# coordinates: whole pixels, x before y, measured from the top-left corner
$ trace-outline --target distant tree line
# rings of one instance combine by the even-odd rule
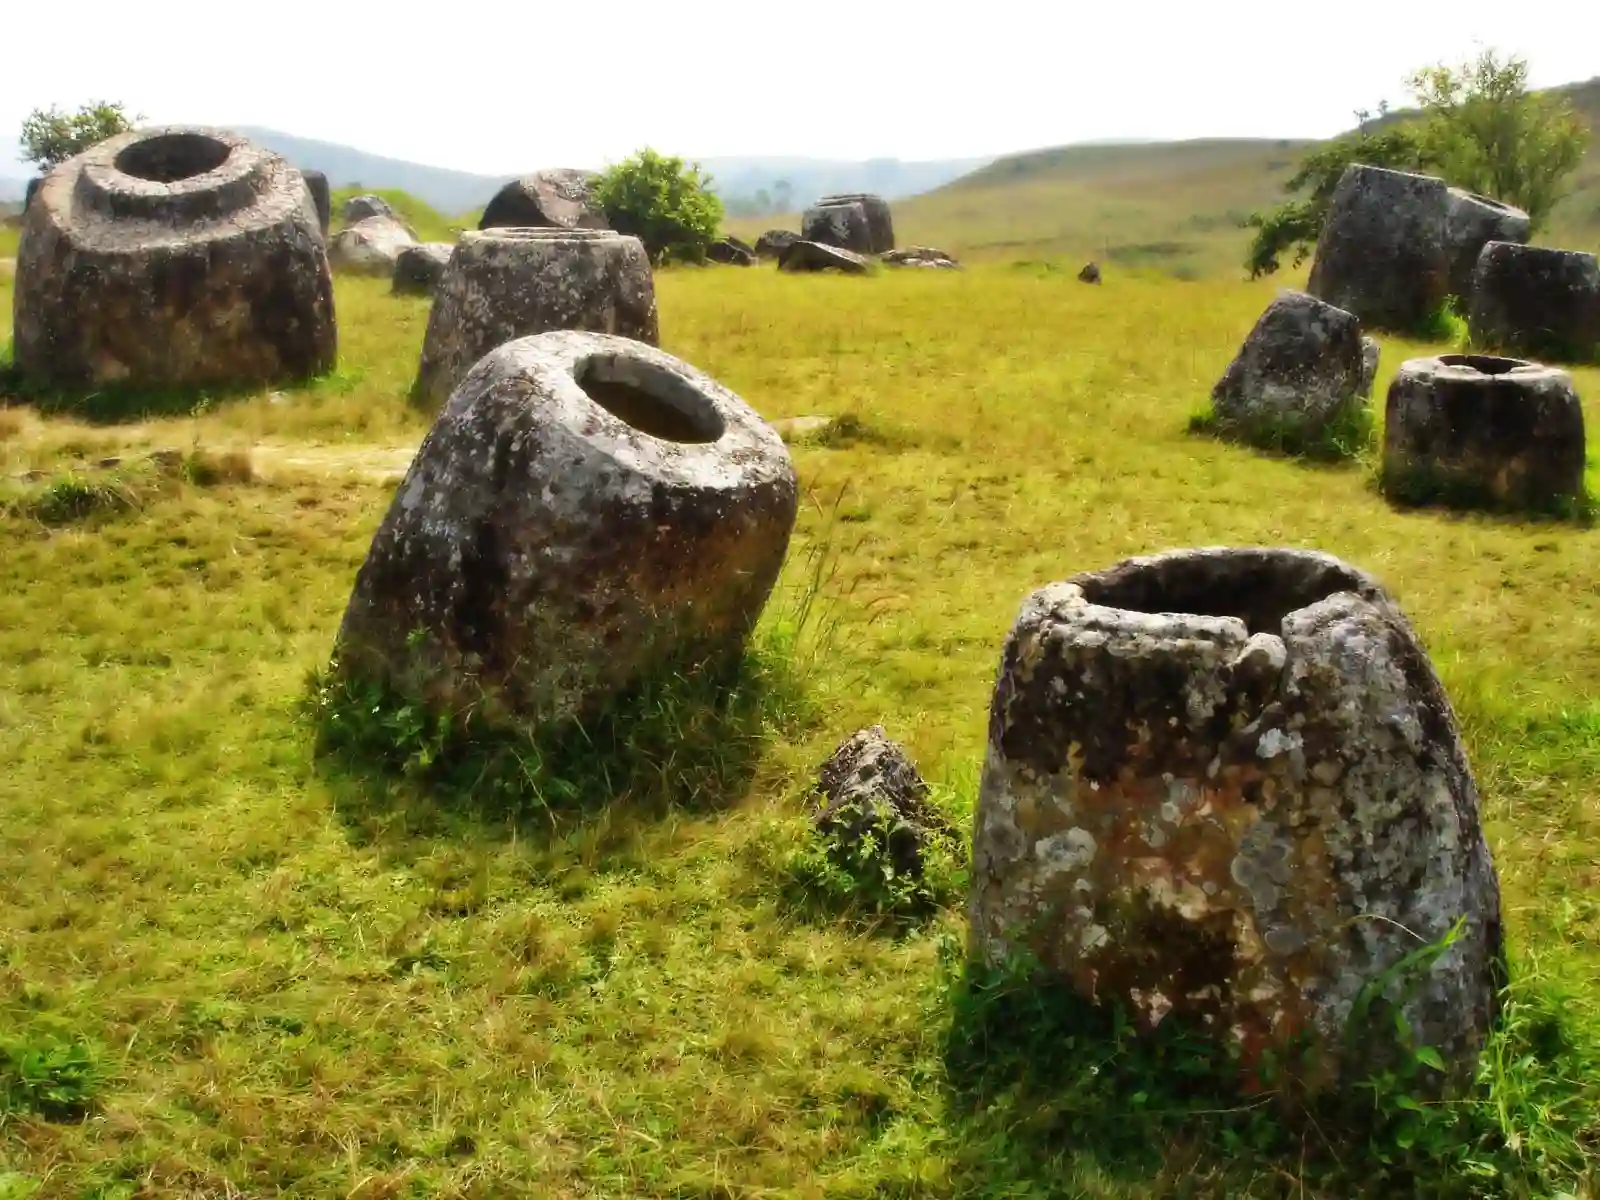
[[[1558,96],[1528,90],[1528,62],[1515,56],[1504,59],[1492,49],[1459,66],[1436,65],[1413,72],[1406,83],[1419,108],[1415,114],[1391,114],[1383,104],[1374,122],[1372,112],[1357,113],[1359,128],[1311,153],[1283,187],[1294,198],[1267,212],[1253,214],[1246,223],[1256,231],[1245,264],[1252,278],[1276,272],[1290,251],[1297,267],[1311,254],[1324,223],[1330,201],[1346,168],[1355,163],[1438,175],[1451,184],[1524,209],[1536,233],[1562,196],[1588,145],[1591,132],[1581,118]]]

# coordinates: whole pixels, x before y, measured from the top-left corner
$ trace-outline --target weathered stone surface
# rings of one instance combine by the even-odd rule
[[[1600,263],[1594,254],[1493,241],[1485,246],[1477,263],[1469,321],[1469,332],[1476,347],[1562,362],[1582,363],[1600,361]]]
[[[1449,261],[1445,230],[1450,197],[1442,179],[1356,164],[1346,169],[1331,199],[1324,227],[1318,240],[1307,290],[1313,295],[1355,315],[1365,325],[1399,332],[1426,328],[1444,304],[1449,290]]]
[[[314,170],[302,170],[301,174],[307,188],[311,195],[316,212],[321,233],[326,239],[331,226],[331,192],[326,175],[322,172]]]
[[[1583,410],[1569,374],[1554,367],[1486,355],[1448,354],[1403,362],[1388,390],[1383,461],[1383,491],[1397,500],[1437,498],[1456,504],[1539,510],[1555,509],[1582,495],[1586,450]]]
[[[839,248],[861,255],[872,254],[872,233],[866,209],[861,203],[852,201],[832,204],[820,204],[807,209],[803,214],[801,238],[816,244]]]
[[[1353,315],[1299,291],[1282,291],[1266,309],[1212,393],[1213,411],[1220,430],[1250,442],[1277,442],[1285,438],[1314,440],[1362,405],[1363,349],[1359,322]]]
[[[1094,1002],[1121,1002],[1146,1029],[1177,1012],[1237,1046],[1246,1072],[1303,1034],[1311,1044],[1304,1082],[1313,1089],[1338,1083],[1346,1022],[1362,989],[1412,951],[1466,922],[1459,940],[1421,975],[1401,1010],[1421,1043],[1437,1047],[1457,1081],[1465,1077],[1492,1021],[1504,965],[1499,888],[1478,816],[1478,798],[1449,701],[1409,624],[1373,578],[1330,556],[1300,550],[1207,548],[1138,558],[1042,588],[1028,597],[1006,642],[991,709],[987,755],[976,814],[970,915],[975,947],[992,961],[1023,949]],[[1378,1008],[1372,1029],[1391,1028]]]
[[[922,873],[926,850],[937,841],[954,845],[955,835],[948,821],[930,801],[928,787],[902,747],[888,737],[882,726],[876,725],[857,732],[839,746],[819,770],[820,801],[812,818],[819,832],[833,842],[851,844],[874,840],[885,849],[897,874],[918,878]]]
[[[753,249],[759,258],[779,258],[782,252],[796,241],[800,240],[800,235],[794,232],[785,230],[767,230],[757,240]]]
[[[1102,273],[1097,263],[1091,261],[1081,269],[1077,277],[1079,282],[1099,285],[1102,281]]]
[[[593,184],[598,177],[592,172],[570,169],[551,169],[533,173],[505,184],[486,207],[479,225],[480,230],[508,227],[583,229],[605,230],[611,227],[593,196]]]
[[[378,215],[367,217],[338,231],[329,242],[328,253],[333,267],[341,271],[392,278],[402,251],[417,244],[408,227],[392,217]]]
[[[1466,311],[1471,299],[1476,266],[1482,250],[1491,241],[1525,244],[1531,231],[1531,220],[1526,212],[1491,198],[1456,188],[1449,188],[1446,227],[1446,242],[1449,259],[1449,293],[1463,302],[1462,313]]]
[[[376,195],[367,194],[348,198],[342,207],[341,213],[342,221],[349,226],[374,217],[383,217],[399,219],[391,205],[381,197]]]
[[[14,301],[15,364],[23,375],[43,384],[68,388],[114,384],[142,387],[229,386],[302,379],[332,368],[336,354],[334,303],[327,254],[311,199],[299,173],[280,157],[229,133],[197,127],[164,125],[112,137],[50,171],[27,210],[18,255]]]
[[[594,333],[558,332],[511,341],[481,359],[451,396],[412,462],[356,580],[335,650],[340,672],[386,684],[444,711],[475,707],[486,721],[524,727],[590,715],[647,676],[738,653],[771,591],[786,553],[798,504],[795,472],[781,439],[742,400],[710,378],[658,349],[624,338]]]
[[[1381,345],[1375,338],[1368,336],[1361,337],[1362,363],[1360,387],[1360,396],[1365,399],[1370,399],[1381,362]]]
[[[392,280],[392,292],[398,294],[422,295],[432,293],[443,275],[454,248],[452,243],[422,243],[405,247],[397,257]]]
[[[860,204],[866,217],[868,228],[868,246],[864,253],[883,254],[896,248],[890,204],[878,195],[866,193],[831,194],[820,198],[815,207],[819,208],[839,205]],[[853,245],[844,248],[856,249]]]
[[[708,249],[707,256],[710,261],[728,265],[751,266],[756,264],[757,258],[752,248],[735,237],[724,237],[712,243]]]
[[[778,260],[779,270],[791,272],[811,272],[829,270],[837,270],[852,274],[868,274],[872,266],[866,257],[841,248],[798,239],[782,251]]]
[[[960,264],[951,256],[942,250],[930,247],[915,246],[885,252],[879,256],[881,262],[891,266],[945,269],[959,269]]]
[[[438,286],[425,335],[417,382],[418,395],[435,405],[442,404],[478,360],[499,345],[535,334],[562,329],[612,333],[654,345],[660,340],[652,270],[643,245],[637,238],[603,230],[505,227],[463,234]]]

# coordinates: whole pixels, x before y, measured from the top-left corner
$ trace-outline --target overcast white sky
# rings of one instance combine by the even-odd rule
[[[1528,57],[1538,86],[1600,75],[1600,39],[1575,35],[1574,19],[1592,0],[1468,0],[1343,0],[1331,5],[1255,0],[1160,5],[1132,0],[995,0],[959,6],[908,0],[861,0],[807,5],[800,0],[615,0],[603,5],[470,0],[459,7],[356,4],[334,0],[278,0],[266,6],[215,0],[79,0],[68,8],[22,2],[7,5],[5,62],[0,68],[0,145],[8,145],[31,108],[103,98],[123,101],[148,121],[259,125],[436,166],[486,173],[512,173],[544,166],[598,167],[645,144],[685,156],[756,155],[920,159],[984,155],[1106,137],[1325,136],[1350,126],[1352,109],[1405,98],[1401,80],[1411,68],[1490,45]]]

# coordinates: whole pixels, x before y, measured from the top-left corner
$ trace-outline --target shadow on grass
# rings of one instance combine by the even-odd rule
[[[1446,1103],[1415,1099],[1392,1075],[1377,1073],[1310,1101],[1289,1089],[1247,1094],[1236,1061],[1217,1038],[1169,1017],[1152,1033],[1142,1036],[1116,1007],[1091,1005],[1066,986],[1018,963],[996,968],[964,960],[955,938],[944,949],[947,1020],[942,1049],[955,1195],[979,1197],[1122,1193],[1185,1196],[1304,1196],[1401,1195],[1449,1197],[1582,1195],[1600,1165],[1600,1131],[1593,1066],[1600,1042],[1559,985],[1525,972],[1505,993],[1500,1024],[1486,1047],[1470,1094]],[[1366,1068],[1362,1049],[1386,1038],[1384,1027],[1352,1029],[1351,1047]]]
[[[1370,456],[1375,448],[1375,419],[1370,408],[1364,405],[1347,412],[1325,428],[1311,433],[1289,426],[1280,427],[1267,425],[1248,427],[1224,421],[1208,408],[1191,416],[1186,430],[1191,434],[1249,448],[1310,468],[1326,469],[1353,465]]]
[[[1381,467],[1374,474],[1372,485],[1375,491],[1396,509],[1443,516],[1472,517],[1500,524],[1562,524],[1583,528],[1593,528],[1600,513],[1600,501],[1586,490],[1581,495],[1555,496],[1519,508],[1496,497],[1484,486],[1438,473],[1421,470],[1393,472]]]
[[[272,384],[218,385],[190,388],[151,388],[115,385],[77,390],[42,385],[23,376],[8,360],[0,359],[0,394],[29,405],[42,416],[64,417],[94,425],[126,424],[151,419],[192,416],[241,399],[255,397],[270,389],[328,388],[337,391],[349,390],[354,374],[338,370],[308,379],[287,380]]]

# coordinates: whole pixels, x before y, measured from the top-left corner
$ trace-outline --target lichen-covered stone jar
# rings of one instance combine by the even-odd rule
[[[1138,558],[1042,588],[1028,598],[1005,644],[991,710],[988,747],[976,818],[970,915],[975,948],[992,961],[1023,951],[1095,1002],[1119,1002],[1147,1029],[1178,1013],[1232,1043],[1250,1073],[1269,1051],[1309,1053],[1304,1080],[1313,1089],[1338,1081],[1347,1025],[1363,987],[1462,920],[1461,937],[1417,979],[1410,999],[1389,988],[1419,1042],[1438,1048],[1456,1081],[1466,1077],[1495,1015],[1503,962],[1499,888],[1479,821],[1477,794],[1450,705],[1412,627],[1374,579],[1332,556],[1290,549],[1206,548]]]
[[[49,387],[75,389],[117,384],[138,387],[238,386],[300,380],[331,369],[337,353],[332,283],[315,200],[301,174],[280,157],[230,133],[201,127],[163,126],[113,136],[49,172],[27,210],[18,257],[14,298],[15,365],[24,378]]]
[[[437,288],[424,340],[416,386],[418,399],[440,406],[481,357],[508,341],[550,331],[573,330],[615,334],[653,345],[660,341],[653,275],[647,252],[638,238],[603,229],[499,227],[462,234]]]
[[[798,484],[781,437],[737,396],[686,363],[641,342],[603,334],[558,332],[511,341],[482,358],[457,388],[420,447],[358,574],[338,638],[337,669],[347,678],[382,684],[439,711],[474,714],[491,725],[528,729],[594,714],[643,680],[732,658],[740,652],[778,577],[796,517]]]

